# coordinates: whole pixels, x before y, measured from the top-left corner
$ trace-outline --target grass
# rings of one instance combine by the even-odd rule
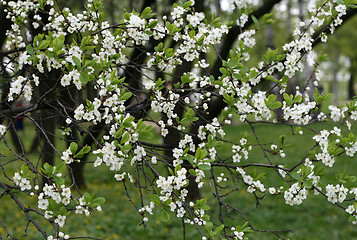
[[[246,216],[256,228],[269,229],[291,229],[295,231],[286,235],[292,239],[357,239],[357,227],[348,222],[348,214],[335,206],[329,203],[322,196],[315,196],[310,193],[308,199],[304,201],[302,205],[292,207],[285,204],[283,197],[268,196],[264,198],[260,205],[256,207],[254,197],[243,192],[239,204],[240,208]],[[304,135],[295,135],[289,134],[290,127],[286,126],[276,126],[258,125],[254,128],[262,143],[277,143],[280,135],[285,134],[287,144],[291,144],[291,147],[287,147],[284,151],[287,157],[280,163],[292,167],[297,161],[302,159],[313,143],[312,137],[314,133],[304,129]],[[347,169],[349,174],[354,174],[357,167],[356,160],[349,157],[342,156],[337,159],[333,169],[326,168],[325,183],[330,182],[337,185],[337,181],[334,176],[334,171],[339,170]],[[247,126],[232,126],[227,129],[228,138],[236,136],[239,136],[239,132],[247,131],[249,133],[248,137],[250,142],[254,142],[254,136],[251,131]],[[268,186],[276,186],[277,182],[276,174],[271,171],[265,177],[263,181]],[[254,148],[249,157],[256,162],[263,162],[267,163],[263,155]],[[258,233],[251,236],[250,239],[273,239],[274,237],[266,233]],[[330,130],[334,124],[328,123],[324,125],[318,124],[313,124],[312,127],[318,130],[322,130],[325,126]],[[352,130],[355,134],[357,130],[355,126]],[[345,129],[344,133],[348,134],[349,131]],[[229,200],[234,202],[233,198]]]
[[[114,174],[104,167],[94,169],[89,165],[84,169],[88,188],[84,190],[106,198],[106,203],[103,207],[103,212],[97,213],[90,217],[80,216],[70,216],[62,231],[72,236],[90,236],[108,240],[153,239],[183,239],[181,220],[173,216],[166,222],[161,221],[160,217],[150,217],[146,229],[140,225],[142,218],[128,200],[123,186],[112,181]],[[357,227],[347,222],[348,216],[344,211],[329,203],[323,197],[310,194],[308,199],[304,201],[302,205],[292,207],[285,204],[282,196],[266,196],[257,207],[254,198],[243,189],[228,196],[225,200],[242,211],[242,212],[257,229],[293,229],[294,231],[283,236],[293,239],[357,239]],[[315,134],[305,128],[304,135],[292,135],[290,127],[282,125],[278,126],[257,124],[254,128],[262,143],[277,144],[280,135],[285,134],[287,144],[293,144],[285,149],[286,159],[281,159],[273,156],[272,161],[292,167],[294,163],[301,160],[314,141],[310,138]],[[25,237],[26,219],[22,213],[9,197],[1,197],[0,202],[0,219],[6,226],[11,234],[18,239],[41,239],[41,237],[30,223]],[[248,141],[256,145],[250,153],[249,161],[267,163],[258,146],[252,130],[246,125],[226,126],[227,139],[238,141],[244,132],[248,132]],[[349,174],[353,174],[357,166],[355,159],[340,156],[336,162],[336,168],[341,170],[345,168],[349,170]],[[262,181],[266,186],[279,186],[278,178],[274,171],[269,171],[258,169],[256,173],[267,172]],[[258,233],[250,234],[249,239],[258,240],[275,239],[274,235],[267,233]],[[190,227],[186,226],[186,239],[200,239],[199,233]],[[129,191],[135,203],[140,204],[140,196],[133,185],[129,185]],[[28,128],[24,132],[26,146],[32,144],[30,140],[33,136],[33,130]],[[231,150],[231,145],[224,145],[217,150],[222,157]],[[335,184],[334,173],[326,168],[326,181],[330,181]],[[228,221],[241,225],[244,221],[236,214],[232,214],[233,219]],[[28,204],[34,203],[36,199],[28,199],[19,193],[16,195]],[[5,155],[11,155],[4,146],[0,145],[1,153]],[[203,194],[209,198],[208,202],[213,204],[212,196],[204,189]],[[218,216],[218,209],[213,207],[210,211],[211,216]],[[15,170],[19,167],[15,163],[10,166],[10,172]],[[1,236],[7,236],[4,228],[0,227]],[[314,124],[313,128],[320,129],[324,127],[320,124]],[[11,158],[7,157],[1,157],[2,164]],[[326,123],[328,129],[332,127],[332,123]],[[30,157],[35,159],[39,156],[35,154]],[[351,130],[357,134],[356,126]],[[252,175],[254,170],[248,170]]]

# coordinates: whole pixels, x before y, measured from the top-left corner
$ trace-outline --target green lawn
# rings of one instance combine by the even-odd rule
[[[160,217],[150,216],[146,229],[139,225],[141,221],[141,217],[127,199],[125,191],[121,183],[112,182],[114,174],[104,167],[94,168],[89,165],[85,167],[88,188],[84,190],[106,198],[106,202],[101,213],[96,212],[92,217],[74,216],[69,217],[63,231],[71,236],[88,236],[105,239],[183,239],[181,220],[172,216],[168,222],[161,221]],[[242,189],[228,196],[225,200],[239,209],[257,229],[291,229],[295,231],[282,236],[294,239],[357,239],[357,227],[347,222],[348,214],[328,202],[320,196],[313,196],[313,194],[299,206],[292,207],[285,204],[282,196],[266,196],[257,208],[253,196]],[[290,127],[286,126],[276,126],[259,124],[254,127],[262,143],[277,143],[280,135],[285,134],[287,143],[294,144],[285,149],[286,158],[282,160],[276,157],[271,160],[291,167],[296,161],[300,161],[313,142],[311,138],[314,134],[308,130],[304,130],[305,135],[292,135]],[[0,219],[6,226],[11,234],[18,239],[42,239],[30,223],[25,237],[26,219],[9,197],[1,197],[0,202]],[[248,125],[236,125],[225,128],[228,139],[239,140],[244,132],[248,132],[248,141],[253,144],[257,142]],[[345,168],[349,170],[349,174],[356,172],[357,167],[356,158],[340,157],[336,162],[336,167],[341,170]],[[277,174],[273,171],[258,170],[257,174],[266,171],[266,175],[262,181],[267,187],[279,185]],[[254,147],[249,156],[249,160],[242,160],[247,162],[251,161],[263,163],[267,163],[258,147]],[[257,233],[249,235],[249,239],[277,239],[271,233]],[[200,239],[199,234],[190,227],[186,226],[186,239]],[[136,203],[140,203],[139,195],[134,186],[129,184],[130,193]],[[0,145],[2,154],[8,157],[1,157],[2,164],[11,158],[11,154],[5,150],[5,146]],[[223,158],[230,151],[230,145],[219,147],[218,152]],[[326,178],[334,184],[338,184],[332,172],[326,169]],[[241,225],[244,221],[236,214],[232,214],[233,219],[228,221]],[[209,198],[209,203],[213,204],[212,196],[204,188],[203,195]],[[32,138],[34,132],[30,129],[26,129],[26,139]],[[214,206],[210,211],[211,216],[218,216],[218,209]],[[0,226],[0,233],[2,237],[7,236],[4,228]],[[321,123],[312,126],[317,129],[322,129]],[[16,170],[16,164],[12,164],[12,171]],[[34,153],[31,157],[35,159],[39,156]],[[31,203],[36,199],[25,200]],[[327,123],[329,129],[333,124]],[[32,143],[25,142],[27,147]],[[356,133],[356,127],[352,131]],[[146,203],[150,202],[146,198]]]

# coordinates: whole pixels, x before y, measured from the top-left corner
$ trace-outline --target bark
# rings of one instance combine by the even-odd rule
[[[51,165],[55,164],[54,163],[54,150],[52,146],[54,146],[54,132],[56,121],[56,117],[53,110],[47,109],[42,109],[41,112],[40,124],[41,128],[41,137],[43,141],[42,149],[41,153],[43,161],[43,163],[47,163]]]
[[[88,157],[87,153],[81,160],[80,158],[80,162],[74,162],[70,164],[70,167],[72,171],[73,175],[73,183],[79,188],[85,188],[86,184],[84,174],[84,167]],[[81,148],[82,147],[88,145],[88,146],[92,146],[96,141],[99,137],[100,133],[101,133],[105,126],[98,124],[99,125],[94,125],[90,130],[90,134],[87,134],[83,141]],[[74,139],[70,139],[70,141],[75,140],[76,140],[75,137]]]
[[[348,84],[348,99],[350,100],[354,99],[353,98],[356,94],[354,88],[354,79],[356,75],[355,74],[357,66],[356,57],[352,58],[350,58],[351,63],[350,72],[350,78]]]
[[[54,87],[56,83],[56,79],[59,75],[58,71],[55,70],[47,74],[42,74],[38,77],[40,78],[39,91],[40,97],[44,97],[40,105],[40,111],[39,115],[40,119],[38,120],[40,129],[36,130],[40,133],[41,145],[41,156],[43,163],[47,163],[54,166],[54,151],[55,153],[54,145],[55,147],[54,138],[54,134],[56,123],[58,116],[55,111],[50,104],[57,98],[53,93]],[[48,183],[48,179],[44,177],[43,184]]]
[[[126,103],[127,105],[139,102],[140,96],[140,91],[142,76],[142,71],[141,66],[144,62],[147,57],[146,54],[146,49],[143,47],[135,47],[132,53],[131,54],[129,62],[130,65],[125,68],[125,70],[124,74],[126,78],[125,82],[129,84],[129,88],[130,90],[133,94],[132,98]],[[141,9],[142,12],[146,7],[152,6],[150,5],[154,5],[156,1],[154,0],[147,0],[143,2]],[[156,45],[156,41],[152,39],[148,45],[149,45],[152,50]]]
[[[34,153],[38,148],[40,141],[40,136],[38,132],[39,131],[35,131],[37,132],[35,138],[34,138],[31,146],[29,150],[29,153]]]
[[[129,89],[134,94],[130,101],[128,101],[127,105],[132,105],[139,106],[140,96],[140,89],[142,73],[141,70],[141,66],[144,62],[146,58],[146,49],[136,47],[133,51],[130,58],[129,63],[132,65],[125,69],[125,73],[126,81],[129,85]],[[86,184],[84,174],[84,165],[87,160],[88,155],[85,155],[79,162],[75,162],[70,165],[73,175],[73,181],[77,187],[81,188],[85,188]],[[85,136],[82,145],[84,146],[86,145],[91,146],[95,143],[99,136],[101,132],[106,126],[99,124],[90,128],[90,132]],[[136,119],[142,118],[144,111],[151,105],[143,104],[144,108],[140,107],[140,111],[132,112]],[[156,0],[147,0],[142,3],[141,11],[145,9],[145,8],[154,4]],[[87,93],[87,98],[91,98],[94,94],[89,90]],[[69,141],[75,141],[76,139],[71,138]],[[77,130],[73,129],[72,132]]]
[[[292,17],[291,13],[292,3],[291,1],[293,0],[288,0],[287,3],[287,14],[286,25],[286,29],[287,39],[292,40],[292,26],[291,21]]]
[[[254,11],[250,14],[247,22],[243,29],[241,29],[237,26],[232,27],[226,37],[222,45],[217,58],[215,62],[211,71],[211,75],[218,79],[220,74],[219,69],[222,65],[222,59],[227,59],[229,52],[232,48],[234,44],[234,40],[238,37],[242,30],[246,29],[254,23],[251,17],[252,15],[258,18],[262,17],[265,14],[271,11],[275,4],[281,2],[281,0],[266,0],[260,8]],[[201,115],[197,116],[204,122],[207,120],[211,120],[219,115],[223,109],[226,105],[221,98],[213,98],[213,96],[208,108],[209,115]],[[195,125],[193,125],[190,132],[193,133],[197,133],[198,127]]]
[[[8,74],[5,70],[5,65],[4,67],[2,63],[1,66],[2,70],[3,69],[1,74],[4,79],[6,79],[6,80],[2,86],[1,91],[2,91],[1,98],[1,104],[0,106],[1,110],[7,110],[11,112],[12,114],[11,119],[9,122],[10,128],[9,126],[9,131],[13,146],[14,146],[14,151],[20,154],[20,153],[24,154],[23,144],[14,125],[14,121],[17,121],[16,117],[12,117],[15,115],[19,115],[17,113],[13,113],[13,109],[10,103],[8,103],[7,98],[9,92],[10,78]],[[1,122],[5,119],[5,113],[4,116],[0,116]]]
[[[25,154],[25,150],[24,150],[22,142],[19,136],[19,134],[14,125],[12,121],[11,124],[11,126],[9,128],[10,134],[12,141],[13,146],[14,144],[15,152],[17,153],[21,155],[21,154]]]
[[[56,85],[57,81],[61,74],[60,70],[53,69],[51,72],[42,73],[38,75],[40,82],[38,89],[38,96],[34,98],[39,105],[39,117],[38,122],[39,128],[37,128],[40,138],[41,156],[43,163],[47,163],[54,166],[55,144],[54,140],[56,121],[58,117],[56,111],[52,105],[56,100],[58,96],[54,92]],[[36,35],[44,32],[40,29],[34,29],[31,24],[30,30],[33,40]],[[40,15],[44,25],[49,23],[48,18],[49,17],[48,13],[41,13]],[[49,179],[44,177],[43,184],[48,183]],[[45,9],[49,10],[48,7],[50,6],[45,6]],[[30,19],[34,17],[30,15]]]
[[[0,6],[0,39],[0,49],[2,49],[2,47],[6,39],[6,31],[10,29],[11,27],[11,22],[10,20],[6,18],[6,15],[4,11],[5,8],[2,6]]]
[[[198,12],[205,12],[206,8],[204,6],[204,0],[196,0],[195,3],[195,10]]]
[[[6,18],[6,15],[4,11],[5,8],[2,6],[0,6],[0,49],[2,49],[6,39],[6,31],[10,29],[11,27],[11,22],[10,20]],[[3,110],[10,107],[9,106],[6,100],[9,90],[9,81],[5,81],[7,82],[1,86],[1,110]],[[2,60],[3,55],[0,52],[0,63],[1,61],[0,68],[0,74],[1,78],[4,78],[9,80],[9,77],[5,70],[5,66],[3,65]]]
[[[181,132],[173,127],[168,127],[169,132],[164,139],[164,144],[171,147],[165,151],[165,156],[171,160],[171,165],[173,160],[172,149],[178,147],[179,141],[181,138]],[[200,198],[201,196],[199,189],[194,176],[188,175],[189,184],[186,188],[188,192],[187,200],[195,200]],[[190,71],[192,68],[192,62],[184,61],[182,65],[178,66],[174,74],[174,78],[172,84],[172,85],[180,81],[180,77],[186,72]],[[175,108],[174,111],[181,120],[185,110],[183,104],[178,103]],[[184,164],[188,171],[192,166],[185,162]],[[163,114],[163,117],[166,118],[165,114]]]

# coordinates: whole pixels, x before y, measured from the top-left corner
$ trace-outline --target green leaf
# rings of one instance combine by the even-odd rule
[[[251,17],[253,21],[256,25],[259,25],[259,22],[257,18],[253,15]]]
[[[187,155],[187,161],[192,165],[194,165],[194,157],[191,155]]]
[[[26,47],[26,51],[31,55],[33,55],[34,51],[33,47],[31,45],[27,45]]]
[[[174,53],[172,48],[168,48],[164,50],[164,53],[167,58],[172,58],[170,57],[174,56]]]
[[[200,208],[201,209],[206,211],[211,209],[210,208],[208,205],[202,205]]]
[[[168,221],[170,217],[168,212],[164,209],[162,209],[161,217],[162,221],[168,222],[166,221]]]
[[[296,95],[294,98],[294,103],[300,103],[302,99],[302,96],[300,95]]]
[[[280,144],[283,145],[284,145],[286,138],[286,136],[284,135],[280,135],[279,138]]]
[[[88,83],[90,79],[88,73],[86,72],[81,72],[80,76],[80,80],[83,84],[87,84]]]
[[[210,216],[206,214],[202,217],[202,220],[206,221],[206,222],[210,220]]]
[[[188,8],[192,6],[192,1],[190,1],[186,2],[183,6],[183,8],[187,9]]]
[[[130,136],[129,132],[125,132],[123,136],[122,135],[121,144],[123,144],[125,143],[129,140]]]
[[[154,48],[156,52],[160,52],[163,48],[163,43],[161,42]]]
[[[95,198],[92,203],[93,205],[93,207],[95,207],[103,205],[105,202],[105,198],[101,197],[97,197],[99,198]]]
[[[222,225],[218,226],[213,232],[214,235],[216,235],[220,233],[224,228],[224,227],[223,223]]]
[[[152,17],[153,16],[155,15],[153,14],[152,13],[151,7],[146,7],[142,12],[140,16],[142,17],[140,18],[148,19]]]
[[[175,174],[179,171],[180,171],[182,167],[181,166],[180,164],[176,166],[175,169]]]
[[[58,173],[65,169],[66,167],[66,163],[65,162],[61,162],[57,167],[56,165],[56,169],[55,172]]]
[[[209,233],[210,232],[211,232],[213,228],[213,223],[211,222],[207,222],[205,226],[205,227]]]
[[[89,44],[90,42],[91,44],[91,36],[85,36],[84,38],[83,36],[81,43],[80,48],[83,49],[83,47]]]
[[[151,197],[150,196],[152,202],[157,206],[161,206],[161,202],[159,196],[155,194],[152,194]]]
[[[148,28],[152,28],[151,29],[156,27],[158,25],[158,21],[156,20],[152,21],[151,21],[148,26]]]
[[[83,147],[81,151],[85,154],[89,153],[91,149],[91,147],[86,145],[86,146]]]
[[[70,150],[73,155],[77,152],[78,148],[78,147],[77,143],[73,142],[71,142],[70,146]]]
[[[64,37],[62,34],[61,36],[63,36],[63,37],[55,38],[53,41],[54,51],[57,52],[61,50],[63,48],[64,44]]]
[[[309,179],[309,180],[304,182],[303,185],[305,187],[308,189],[311,189],[312,188],[313,180],[314,179]]]
[[[295,172],[293,172],[292,174],[291,172],[291,177],[298,181],[300,181],[301,178],[299,174]]]
[[[233,93],[232,95],[228,95],[225,91],[223,94],[224,99],[223,101],[230,105],[233,105],[235,100],[234,101],[234,97]]]
[[[132,116],[128,117],[123,123],[123,126],[128,128],[132,127],[132,122],[136,119]]]
[[[32,179],[36,177],[35,173],[31,173],[33,172],[29,173],[28,173],[26,177],[28,179]]]
[[[269,107],[270,109],[274,110],[279,108],[283,105],[282,104],[281,102],[274,102],[270,104]]]
[[[72,59],[75,64],[79,70],[80,68],[81,70],[81,63],[79,59],[75,56],[72,56]]]
[[[160,78],[158,78],[155,83],[155,88],[159,90],[164,87],[161,86],[165,83],[165,80],[163,80]]]
[[[165,26],[170,33],[173,31],[173,24],[171,24],[171,23],[167,21],[165,24]]]
[[[191,80],[189,74],[184,74],[186,75],[182,75],[181,80],[182,84],[190,83],[194,80],[192,78]]]
[[[75,153],[74,158],[81,158],[85,155],[84,154],[82,150],[80,151],[76,154]]]
[[[149,30],[146,30],[145,33],[146,34],[149,36],[152,36],[153,34],[153,32]]]
[[[283,97],[287,104],[289,106],[293,105],[293,101],[292,98],[293,98],[292,94],[288,95],[289,94],[285,93],[284,92]]]
[[[92,197],[91,196],[90,194],[86,192],[83,196],[85,202],[88,203],[90,202]]]
[[[53,176],[53,178],[56,183],[56,185],[60,186],[64,184],[65,182],[64,178],[56,176]]]
[[[46,162],[43,166],[42,171],[45,175],[49,176],[53,174],[53,170],[54,170],[53,166],[52,166],[47,163]]]
[[[116,69],[115,69],[111,72],[110,77],[110,81],[113,82],[115,78],[116,74]]]
[[[127,12],[126,11],[123,15],[123,18],[128,21],[130,20],[130,18],[131,14]]]
[[[277,96],[273,94],[270,94],[267,99],[264,100],[265,103],[267,107],[273,110],[274,110],[281,107],[282,103],[280,102],[276,102],[276,100]]]
[[[205,171],[207,171],[211,169],[211,166],[207,164],[199,164],[197,167],[202,170]]]
[[[125,101],[129,99],[132,95],[132,93],[130,92],[126,92],[120,96],[120,100],[123,101]]]
[[[125,152],[129,151],[130,149],[131,151],[131,147],[132,148],[130,144],[126,144],[128,145],[124,145],[120,146],[120,149]]]
[[[46,40],[44,40],[40,42],[37,48],[39,50],[40,50],[44,49],[48,47],[50,43],[50,41]]]
[[[66,207],[63,206],[62,205],[57,213],[59,215],[63,216],[67,216],[71,213],[68,211],[67,211]]]
[[[172,199],[170,198],[168,199],[164,202],[164,206],[169,206],[169,205],[172,201]]]

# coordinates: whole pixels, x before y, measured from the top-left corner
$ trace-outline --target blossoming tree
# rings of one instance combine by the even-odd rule
[[[357,223],[357,189],[353,185],[357,177],[339,172],[334,183],[323,180],[324,166],[332,169],[341,155],[354,156],[357,150],[356,136],[350,132],[352,122],[357,119],[357,104],[353,101],[341,107],[330,106],[325,114],[319,106],[329,95],[318,91],[319,80],[316,76],[322,56],[314,57],[313,45],[328,38],[343,21],[354,13],[355,0],[321,0],[309,5],[309,17],[299,23],[293,35],[293,40],[277,50],[268,49],[262,56],[262,61],[251,67],[247,67],[251,49],[255,46],[254,36],[257,30],[274,21],[268,13],[277,1],[234,0],[231,5],[237,15],[236,22],[224,23],[202,9],[203,1],[187,1],[174,3],[169,14],[159,17],[155,15],[149,5],[155,1],[148,1],[141,11],[125,12],[121,21],[111,25],[103,18],[101,0],[88,0],[84,11],[76,13],[52,0],[2,0],[4,20],[0,23],[4,29],[0,44],[4,45],[1,54],[1,140],[14,156],[10,161],[0,163],[3,174],[0,184],[2,190],[0,197],[9,196],[21,209],[30,223],[47,239],[77,239],[61,231],[69,214],[90,214],[105,207],[104,197],[82,192],[79,187],[84,184],[81,169],[89,156],[96,159],[87,165],[94,168],[104,165],[115,173],[113,181],[124,186],[130,200],[130,188],[139,189],[142,199],[141,204],[132,203],[142,217],[142,225],[154,217],[155,213],[160,213],[162,218],[176,217],[182,219],[183,225],[193,225],[204,239],[245,239],[247,233],[258,231],[233,203],[225,201],[226,197],[244,189],[258,200],[267,195],[283,199],[287,205],[299,205],[311,194],[317,194],[348,213],[353,224]],[[293,134],[312,132],[314,144],[307,150],[303,158],[284,164],[285,152],[284,136],[264,143],[254,128],[258,124],[290,126]],[[36,160],[27,155],[13,126],[15,118],[26,117],[37,130],[39,139],[43,141],[40,158]],[[226,138],[225,126],[232,124],[232,118],[248,126],[256,141],[251,142],[243,135],[230,140]],[[285,91],[291,79],[308,65],[314,70],[304,85],[292,93]],[[65,137],[58,138],[68,145],[62,152],[54,142],[55,126],[59,126]],[[310,124],[330,120],[336,124],[332,129],[315,130]],[[247,223],[242,225],[226,221],[224,212],[237,213],[234,217]],[[33,212],[49,222],[53,229],[47,229],[31,216]],[[15,131],[14,141],[20,144],[15,150],[5,137],[9,131]],[[22,201],[24,195],[36,199],[36,205],[26,207]],[[250,159],[250,151],[261,151],[263,160]],[[265,182],[253,173],[254,169],[268,173]],[[220,208],[220,218],[210,217],[210,208]],[[269,185],[270,174],[278,178],[281,184],[276,186]],[[29,103],[16,109],[12,104],[22,98]],[[227,145],[232,151],[223,153],[219,151],[221,145]],[[280,230],[265,230],[279,236]],[[14,173],[10,172],[14,165],[19,169]],[[218,60],[209,59],[213,54]],[[53,161],[56,155],[61,161]],[[67,178],[74,181],[69,185]]]

